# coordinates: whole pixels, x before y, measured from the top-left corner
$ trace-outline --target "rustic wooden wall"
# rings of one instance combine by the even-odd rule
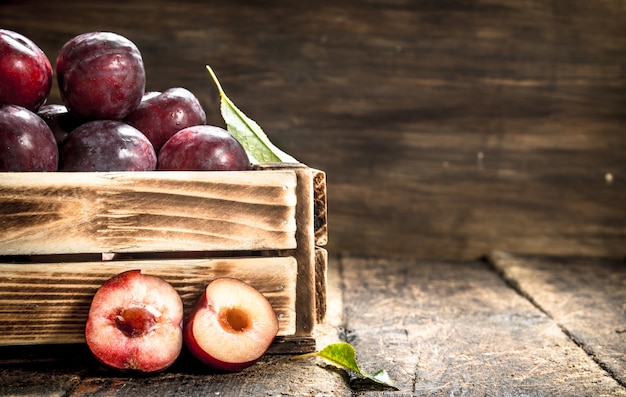
[[[0,2],[0,26],[21,32],[36,41],[53,60],[60,46],[73,35],[93,30],[117,31],[134,41],[143,52],[150,90],[161,90],[173,86],[186,86],[198,95],[210,114],[209,122],[222,123],[217,112],[217,93],[203,65],[212,64],[227,93],[246,113],[260,123],[276,144],[303,162],[328,172],[330,253],[347,252],[380,255],[450,258],[475,258],[495,249],[527,253],[624,256],[626,252],[626,2],[622,0],[446,0],[246,1],[156,0],[95,2],[15,0]],[[59,100],[56,88],[51,101]]]

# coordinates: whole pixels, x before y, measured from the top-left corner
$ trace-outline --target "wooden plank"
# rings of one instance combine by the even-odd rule
[[[297,311],[296,326],[296,336],[308,336],[312,334],[318,314],[317,307],[317,298],[316,271],[318,267],[316,249],[316,240],[319,236],[323,240],[325,220],[319,221],[326,215],[325,184],[325,175],[320,171],[312,169],[301,163],[296,164],[286,163],[262,163],[254,166],[260,170],[274,170],[289,169],[295,172],[297,180],[296,193],[297,198],[296,213],[296,234],[297,248],[293,250],[284,252],[294,256],[298,263],[298,282],[296,298]]]
[[[315,246],[325,246],[328,241],[328,229],[327,194],[326,173],[320,170],[312,169],[314,188],[314,219],[315,241]]]
[[[493,252],[489,258],[494,267],[517,289],[558,323],[561,328],[608,372],[619,381],[622,386],[626,387],[626,263],[623,259],[520,256],[501,252]]]
[[[3,230],[0,240],[0,255],[83,253],[95,252],[200,251],[285,249],[296,248],[295,234],[296,177],[291,170],[271,171],[219,172],[37,173],[0,173],[0,226]]]
[[[73,373],[68,373],[54,369],[48,369],[44,372],[38,372],[33,370],[23,369],[3,368],[0,372],[0,395],[5,396],[34,396],[63,397],[68,395],[68,393],[79,385],[81,380],[79,374]]]
[[[328,252],[322,248],[316,247],[315,252],[315,296],[316,318],[316,323],[322,323],[324,320],[326,315],[328,303]]]
[[[295,170],[297,181],[296,194],[298,198],[295,217],[297,226],[296,233],[297,248],[294,253],[298,265],[297,272],[296,301],[296,336],[306,336],[311,335],[314,329],[316,318],[316,262],[314,220],[314,195],[313,174],[310,168],[301,168]]]
[[[327,201],[327,189],[326,174],[324,171],[308,167],[304,164],[300,163],[259,163],[252,166],[255,170],[285,170],[304,169],[308,168],[312,174],[311,178],[313,199],[312,198],[313,216],[313,222],[312,226],[314,233],[314,244],[317,246],[325,246],[328,241],[328,224]]]
[[[286,395],[295,396],[313,395],[328,396],[350,396],[351,392],[341,373],[324,368],[313,360],[291,361],[289,355],[270,355],[263,357],[259,363],[239,373],[229,374],[213,371],[200,364],[185,349],[173,366],[158,374],[144,375],[128,372],[124,373],[106,368],[97,362],[84,345],[41,346],[46,353],[32,352],[32,345],[13,348],[14,352],[7,352],[0,346],[0,364],[7,355],[16,356],[20,354],[31,357],[32,361],[28,363],[3,364],[0,374],[0,396],[92,396],[96,395],[117,396],[173,395],[210,396],[218,395],[223,397],[236,396]]]
[[[509,286],[485,263],[473,261],[450,262],[391,259],[368,259],[345,257],[340,261],[343,276],[346,338],[354,346],[363,370],[373,372],[385,367],[400,389],[400,395],[423,395],[438,396],[461,395],[475,396],[494,395],[520,396],[535,395],[599,395],[626,396],[626,389],[593,361],[557,324]],[[398,395],[391,391],[373,391],[371,386],[352,382],[356,395]]]
[[[84,343],[84,327],[92,298],[99,286],[107,279],[125,270],[140,269],[145,273],[159,276],[170,282],[179,293],[187,315],[210,280],[225,275],[241,279],[259,289],[271,302],[279,317],[279,336],[296,334],[296,291],[298,286],[297,263],[294,257],[259,257],[252,258],[196,259],[89,262],[82,263],[0,264],[0,345],[62,343]]]
[[[71,396],[75,397],[99,395],[114,396],[157,395],[174,395],[178,394],[204,396],[223,396],[227,397],[277,395],[300,396],[351,396],[351,392],[340,374],[326,369],[311,361],[296,362],[290,361],[288,356],[266,356],[260,362],[240,373],[222,374],[194,366],[183,368],[173,368],[171,372],[151,377],[129,377],[104,372],[98,375],[85,378],[81,384],[73,390]]]

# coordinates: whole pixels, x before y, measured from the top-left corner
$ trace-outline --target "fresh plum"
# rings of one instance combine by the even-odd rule
[[[123,122],[114,120],[93,120],[85,123],[74,129],[64,142],[60,150],[60,171],[150,171],[156,169],[156,153],[150,141],[137,129]]]
[[[138,107],[144,93],[146,80],[144,65],[140,51],[134,43],[125,37],[113,32],[89,32],[75,36],[62,46],[56,59],[56,75],[61,98],[70,112],[81,118],[102,120],[107,119],[121,120]]]
[[[43,51],[33,41],[21,34],[10,30],[0,29],[0,104],[12,104],[22,106],[34,112],[45,103],[51,90],[52,82],[52,69],[50,61]]]
[[[133,370],[149,373],[160,371],[172,365],[181,353],[183,342],[182,332],[183,304],[179,294],[168,282],[157,276],[142,274],[140,270],[127,270],[105,281],[95,294],[92,300],[85,329],[85,336],[88,347],[99,361],[111,367],[122,370]]]
[[[250,169],[250,161],[245,150],[238,140],[222,127],[207,125],[201,125],[184,128],[173,135],[163,146],[158,154],[157,170],[186,170],[209,171],[240,171]]]
[[[74,115],[70,114],[66,107],[64,105],[56,104],[43,104],[36,113],[39,116],[45,121],[52,131],[58,144],[62,143],[72,130],[81,125],[84,121],[75,117]]]
[[[45,171],[49,172],[57,170],[59,158],[59,154],[55,138],[51,130],[42,118],[31,111],[21,106],[15,105],[0,105],[0,171],[34,172]]]
[[[206,124],[206,114],[196,96],[187,89],[180,87],[175,87],[166,90],[159,94],[147,93],[139,106],[126,117],[125,122],[137,128],[145,134],[158,152],[166,141],[177,132],[184,128],[196,125]]]

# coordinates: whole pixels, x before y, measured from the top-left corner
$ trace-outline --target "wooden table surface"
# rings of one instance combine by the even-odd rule
[[[103,396],[175,395],[196,396],[365,396],[374,395],[407,396],[491,395],[504,396],[626,396],[626,262],[622,259],[517,256],[495,251],[484,260],[468,261],[437,261],[349,257],[334,257],[330,259],[327,321],[316,329],[318,347],[344,339],[354,346],[360,366],[366,373],[385,368],[397,384],[399,391],[374,387],[354,375],[335,368],[318,359],[293,360],[285,355],[268,356],[253,367],[236,374],[218,374],[200,368],[184,353],[173,367],[158,375],[142,376],[111,371],[97,364],[83,345],[0,348],[0,395]]]

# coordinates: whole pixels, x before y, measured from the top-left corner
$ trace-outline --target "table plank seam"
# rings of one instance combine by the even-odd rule
[[[502,266],[502,261],[512,257],[509,253],[494,251],[484,258],[486,263],[510,288],[527,301],[556,324],[566,337],[572,341],[579,348],[595,363],[622,387],[626,391],[626,383],[615,370],[599,359],[596,353],[585,341],[578,337],[564,324],[554,317],[554,315],[536,300],[529,291],[524,288],[518,280],[513,277],[506,271],[506,267]]]

